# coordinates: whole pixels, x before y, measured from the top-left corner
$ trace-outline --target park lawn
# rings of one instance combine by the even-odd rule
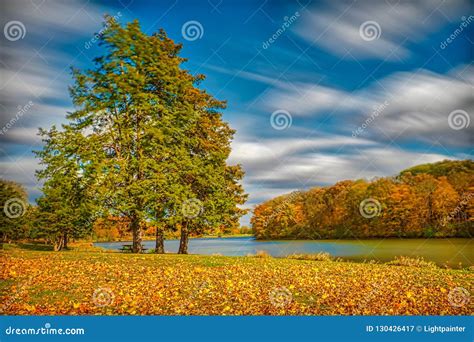
[[[8,246],[0,252],[0,313],[18,315],[80,315],[91,314],[114,315],[328,315],[459,315],[473,314],[472,302],[453,306],[448,299],[451,289],[461,287],[471,292],[474,272],[468,269],[460,270],[398,266],[382,264],[300,260],[278,258],[236,257],[185,255],[123,254],[92,249],[58,252],[33,250],[28,246]]]

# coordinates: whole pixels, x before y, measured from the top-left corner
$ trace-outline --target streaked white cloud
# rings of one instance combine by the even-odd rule
[[[277,163],[283,162],[288,156],[301,153],[318,151],[331,148],[335,148],[348,145],[360,147],[374,145],[375,143],[369,140],[335,135],[327,135],[323,136],[302,138],[290,138],[252,139],[246,138],[242,139],[238,137],[232,142],[232,151],[228,162],[233,164],[240,163],[248,168],[253,167],[258,167],[262,164]]]
[[[322,10],[318,7],[303,14],[299,24],[295,26],[295,31],[298,35],[312,44],[318,45],[334,54],[342,57],[349,53],[358,58],[374,58],[388,60],[402,60],[410,55],[410,51],[404,47],[406,41],[417,41],[427,33],[431,31],[446,20],[460,20],[460,16],[469,12],[469,0],[454,0],[449,2],[442,0],[398,1],[394,2],[365,0],[366,1],[338,1],[328,2],[329,8]],[[380,38],[369,41],[362,39],[359,33],[360,26],[367,21],[375,21],[380,27]]]
[[[345,112],[351,113],[350,117],[344,116],[344,126],[348,133],[362,124],[375,108],[387,100],[388,104],[367,129],[365,129],[364,136],[380,140],[422,139],[431,143],[439,143],[446,146],[468,146],[472,144],[472,137],[474,133],[474,124],[463,130],[457,131],[452,130],[448,123],[448,116],[453,110],[462,109],[474,117],[474,101],[473,90],[474,68],[470,66],[463,66],[445,75],[423,70],[415,70],[411,72],[398,72],[376,82],[365,88],[352,92],[309,84],[300,84],[298,91],[284,91],[280,89],[274,89],[261,99],[260,103],[261,107],[270,112],[279,109],[285,109],[295,116],[310,117],[316,117],[331,115],[340,115]]]

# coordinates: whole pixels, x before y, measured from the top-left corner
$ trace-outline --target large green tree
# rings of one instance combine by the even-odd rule
[[[86,176],[93,181],[90,185],[94,192],[94,196],[103,207],[103,211],[111,215],[122,217],[129,222],[133,238],[133,252],[142,251],[141,237],[144,226],[150,223],[158,227],[157,240],[163,239],[162,228],[175,227],[181,229],[180,253],[187,253],[188,235],[207,227],[214,227],[223,222],[235,222],[244,212],[236,207],[244,202],[245,196],[239,182],[243,175],[240,166],[227,166],[226,160],[230,152],[230,142],[234,132],[222,119],[219,111],[225,107],[225,103],[217,100],[197,86],[205,78],[201,75],[193,75],[180,66],[186,60],[179,56],[181,45],[173,42],[162,30],[150,36],[142,32],[137,21],[122,26],[110,18],[106,18],[107,29],[100,38],[100,45],[105,48],[105,54],[95,59],[95,68],[83,71],[73,69],[75,84],[69,89],[76,110],[68,115],[68,122],[65,129],[82,136],[76,147],[81,166],[87,167]]]

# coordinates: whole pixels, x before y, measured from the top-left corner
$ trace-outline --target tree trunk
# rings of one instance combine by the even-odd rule
[[[66,231],[63,235],[63,248],[66,249],[67,249],[68,245],[68,236]]]
[[[164,233],[162,227],[157,227],[156,230],[156,236],[155,253],[159,254],[163,254],[165,253],[164,248]]]
[[[430,226],[432,225],[433,221],[433,207],[432,198],[432,194],[431,192],[428,196],[428,222]]]
[[[54,251],[61,251],[63,249],[64,245],[64,238],[62,235],[54,239]]]
[[[134,253],[141,253],[142,251],[142,235],[140,223],[138,217],[134,216],[131,219],[130,225],[132,233],[133,238],[132,251]]]
[[[189,234],[188,230],[187,223],[183,223],[181,227],[181,233],[179,249],[178,254],[188,254],[188,244]]]

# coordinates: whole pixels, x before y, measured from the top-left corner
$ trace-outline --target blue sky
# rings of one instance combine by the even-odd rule
[[[0,99],[1,127],[0,176],[24,183],[33,201],[40,193],[33,172],[39,167],[30,150],[41,148],[36,129],[64,122],[64,114],[72,109],[67,87],[71,82],[69,67],[87,68],[102,49],[94,42],[94,34],[101,29],[101,18],[106,12],[124,23],[138,18],[144,31],[150,34],[163,27],[174,41],[183,43],[182,55],[190,60],[183,66],[192,72],[205,74],[207,78],[203,85],[212,95],[229,102],[223,117],[237,130],[229,162],[242,164],[247,173],[243,184],[249,195],[249,207],[280,194],[346,179],[369,178],[396,174],[400,170],[417,164],[447,159],[472,159],[474,98],[473,86],[474,78],[473,54],[474,10],[468,1],[259,1],[163,1],[155,2],[130,0],[117,2],[65,1],[2,1],[0,9],[3,34],[0,38],[1,95]]]

